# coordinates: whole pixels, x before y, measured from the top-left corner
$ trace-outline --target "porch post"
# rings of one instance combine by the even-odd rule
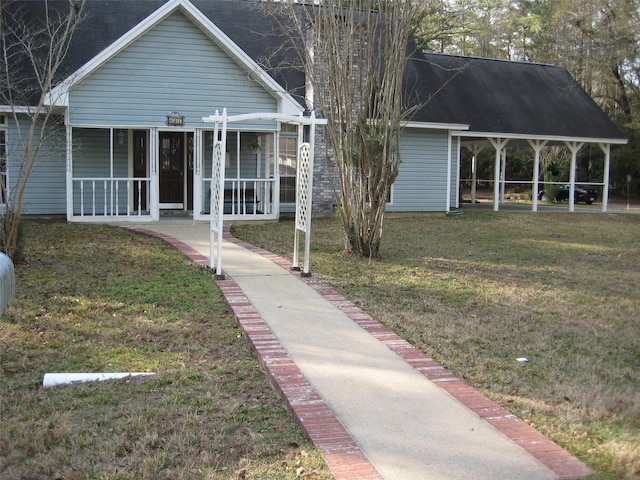
[[[274,170],[272,173],[272,178],[274,179],[273,190],[273,201],[272,208],[279,218],[280,214],[280,172],[279,163],[280,153],[279,149],[280,139],[280,133],[279,129],[273,133],[273,153],[274,157],[273,166]]]
[[[607,212],[608,208],[609,187],[610,171],[610,162],[611,144],[600,144],[600,147],[603,151],[605,155],[604,164],[603,192],[602,199],[602,212]]]
[[[194,221],[200,220],[202,213],[202,145],[203,131],[200,129],[196,129],[194,133],[193,176],[193,189],[192,193],[193,211],[193,217]]]
[[[73,214],[73,171],[72,128],[69,124],[68,119],[68,108],[65,114],[66,134],[66,203],[67,221],[71,221]]]
[[[150,128],[149,135],[149,152],[150,174],[150,205],[149,205],[151,220],[155,221],[159,221],[159,170],[158,159],[159,137],[157,128]]]

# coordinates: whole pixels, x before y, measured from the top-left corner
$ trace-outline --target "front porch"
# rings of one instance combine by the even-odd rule
[[[210,220],[212,156],[214,137],[213,130],[202,128],[190,129],[152,128],[103,128],[67,127],[67,220],[75,222],[142,222],[157,221],[163,216],[191,217],[195,220]],[[295,208],[297,128],[284,125],[275,130],[261,131],[229,130],[226,136],[224,202],[224,220],[276,220],[281,212],[293,212]]]

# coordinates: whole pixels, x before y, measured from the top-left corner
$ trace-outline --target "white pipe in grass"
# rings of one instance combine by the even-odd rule
[[[113,373],[45,373],[42,386],[46,388],[61,385],[65,385],[95,381],[115,380],[129,377],[154,375],[154,373],[148,372],[117,372]]]

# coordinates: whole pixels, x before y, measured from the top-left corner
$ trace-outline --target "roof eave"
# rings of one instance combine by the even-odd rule
[[[462,131],[455,131],[453,134],[461,137],[498,138],[514,140],[530,140],[565,143],[566,142],[593,143],[616,144],[623,145],[628,143],[628,139],[616,138],[583,137],[571,136],[563,136],[527,134],[518,134],[494,132]]]
[[[401,124],[405,128],[430,129],[437,130],[462,131],[468,130],[471,126],[467,124],[448,123],[430,122],[424,122],[408,121]]]

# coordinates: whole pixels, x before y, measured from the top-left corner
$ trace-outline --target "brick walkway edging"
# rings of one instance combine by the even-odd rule
[[[383,478],[371,463],[288,355],[284,348],[235,282],[231,278],[217,281],[236,318],[268,374],[270,381],[308,437],[321,452],[330,470],[337,480],[377,480]],[[384,344],[429,379],[498,430],[563,479],[582,478],[593,473],[585,464],[522,420],[465,383],[414,346],[374,319],[327,284],[314,277],[302,277],[299,272],[291,272],[325,298],[366,331]],[[133,227],[132,230],[160,238],[185,254],[194,262],[202,266],[208,266],[209,259],[175,238],[155,232]],[[260,255],[290,271],[291,262],[266,250],[233,237],[225,225],[225,239]]]

